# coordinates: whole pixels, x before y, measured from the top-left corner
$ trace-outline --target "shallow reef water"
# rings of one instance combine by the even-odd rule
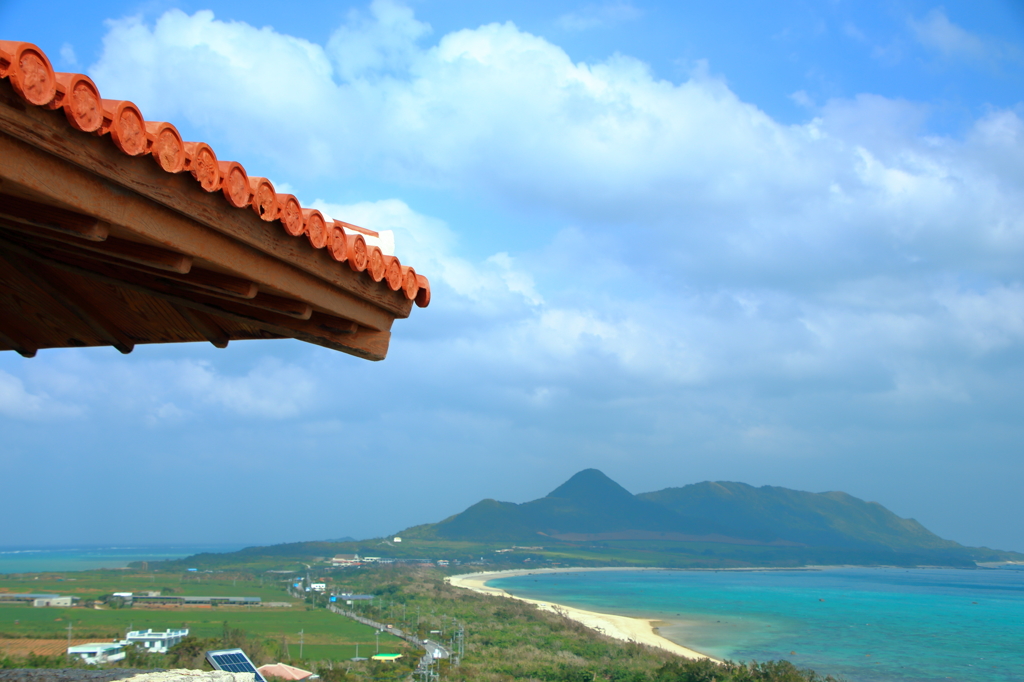
[[[715,657],[740,661],[786,659],[803,668],[843,677],[850,682],[928,682],[954,679],[963,682],[1007,682],[1024,680],[1024,569],[978,569],[828,568],[807,570],[697,571],[605,571],[537,574],[491,580],[488,584],[519,596],[556,602],[589,610],[659,619],[668,622],[659,629],[662,636]]]

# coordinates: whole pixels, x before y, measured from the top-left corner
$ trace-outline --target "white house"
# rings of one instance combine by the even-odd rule
[[[49,597],[37,598],[33,600],[33,607],[69,607],[73,605],[73,598],[70,596],[55,596]]]
[[[184,639],[189,633],[189,629],[178,629],[161,632],[155,632],[151,629],[144,631],[133,631],[128,633],[126,639],[121,642],[122,646],[137,643],[142,644],[150,653],[165,653],[172,647]]]
[[[125,653],[122,648],[123,644],[106,642],[107,643],[92,643],[77,645],[68,648],[67,652],[69,656],[76,656],[86,663],[92,665],[119,661],[125,659]]]

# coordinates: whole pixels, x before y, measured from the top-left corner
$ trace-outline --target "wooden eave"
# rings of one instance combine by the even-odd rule
[[[429,282],[393,258],[367,249],[360,228],[335,221],[342,250],[313,245],[323,237],[266,218],[250,208],[233,206],[221,191],[206,190],[193,172],[166,172],[150,154],[129,155],[108,136],[74,129],[65,110],[27,102],[13,75],[0,81],[0,350],[13,350],[29,358],[42,348],[112,346],[127,354],[137,344],[206,341],[223,348],[230,340],[294,338],[372,360],[386,357],[393,320],[409,316],[414,301],[425,306],[429,301]],[[361,240],[363,253],[354,253]]]

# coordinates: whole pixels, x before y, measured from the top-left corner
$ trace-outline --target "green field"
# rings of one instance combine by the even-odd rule
[[[355,656],[358,643],[360,656],[376,653],[377,637],[374,629],[321,609],[315,609],[289,595],[284,589],[291,579],[279,574],[236,572],[187,572],[179,573],[103,570],[93,571],[0,576],[0,593],[53,593],[80,597],[83,605],[73,608],[36,608],[27,604],[0,604],[0,638],[61,639],[67,637],[70,622],[74,639],[91,638],[105,640],[120,638],[129,630],[188,628],[191,635],[201,638],[221,637],[225,626],[245,631],[250,637],[258,637],[286,645],[291,658],[298,661],[300,634],[303,640],[302,658],[313,660],[346,660]],[[96,609],[83,604],[114,592],[158,591],[165,595],[260,597],[264,602],[289,602],[292,607],[241,607],[237,606],[152,608],[141,605],[125,608]],[[408,651],[408,645],[391,634],[380,634],[381,651]]]
[[[0,592],[27,593],[57,593],[91,599],[115,592],[129,592],[160,591],[165,595],[224,596],[240,596],[259,597],[265,601],[294,601],[283,589],[290,580],[274,574],[260,576],[245,572],[205,573],[145,573],[121,570],[101,570],[77,572],[32,574],[0,574]]]
[[[61,638],[67,636],[67,625],[71,622],[73,638],[95,637],[102,639],[122,637],[129,628],[137,630],[151,628],[155,630],[185,627],[196,637],[213,637],[221,634],[225,621],[230,627],[243,629],[248,633],[278,640],[284,637],[297,645],[301,629],[306,640],[324,644],[363,644],[375,645],[375,630],[322,609],[306,610],[305,606],[282,609],[231,607],[217,607],[210,609],[171,609],[149,610],[139,608],[103,610],[84,608],[35,608],[30,605],[1,605],[0,610],[0,637]],[[380,642],[394,648],[401,640],[389,634],[381,634]]]

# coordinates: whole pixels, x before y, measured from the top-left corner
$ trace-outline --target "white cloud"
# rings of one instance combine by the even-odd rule
[[[278,419],[294,418],[313,403],[317,390],[317,381],[309,371],[295,365],[285,364],[273,358],[265,358],[243,376],[227,376],[220,373],[208,362],[183,361],[174,364],[173,375],[178,388],[198,402],[217,406],[228,412],[247,417]]]
[[[170,402],[166,402],[156,407],[144,418],[147,425],[152,426],[165,425],[169,423],[173,424],[177,424],[181,422],[191,414],[187,411]]]
[[[458,248],[456,235],[443,221],[417,213],[401,200],[391,199],[374,202],[364,202],[348,205],[333,204],[320,200],[312,203],[316,208],[336,218],[377,231],[390,230],[395,232],[396,254],[403,263],[411,264],[419,272],[429,275],[433,286],[442,283],[456,294],[481,306],[481,310],[492,310],[507,302],[510,294],[515,295],[531,305],[539,305],[542,301],[529,272],[517,267],[515,260],[506,253],[495,254],[479,263],[473,263],[457,254]]]
[[[70,397],[64,389],[75,380],[60,374],[50,377],[43,376],[19,377],[0,370],[0,416],[21,420],[51,421],[79,417],[86,411],[84,401],[77,401]]]
[[[643,12],[628,2],[617,1],[600,4],[589,4],[576,11],[565,14],[559,17],[556,23],[562,28],[569,31],[583,31],[638,19],[642,16]]]
[[[77,58],[73,46],[69,43],[63,43],[59,52],[62,64],[66,67],[70,68],[74,68],[78,66]]]
[[[997,286],[985,291],[970,291],[948,290],[937,294],[937,301],[949,312],[951,332],[965,343],[968,349],[976,353],[986,353],[1021,344],[1024,340],[1024,289],[1019,283],[1011,286]]]
[[[257,29],[241,22],[216,21],[212,12],[204,9],[189,17],[178,9],[167,12],[150,28],[138,16],[110,22],[101,59],[88,71],[97,81],[104,97],[130,99],[139,104],[146,118],[187,119],[198,127],[216,128],[221,136],[244,147],[257,143],[279,148],[283,134],[289,138],[288,148],[313,162],[328,163],[319,140],[323,129],[330,124],[337,99],[331,91],[333,69],[322,47],[304,40],[277,33],[270,28]]]
[[[902,385],[919,398],[961,395],[956,375],[934,383],[935,365],[915,357],[953,357],[961,363],[1021,342],[1015,317],[996,312],[1015,302],[1024,247],[1024,124],[1020,111],[994,109],[958,139],[927,134],[928,108],[920,103],[868,94],[816,104],[802,92],[792,96],[815,116],[803,124],[783,125],[739,97],[702,62],[679,84],[656,78],[646,64],[622,54],[594,63],[574,63],[560,47],[507,23],[456,31],[427,42],[431,29],[400,4],[378,1],[337,29],[325,47],[203,13],[167,12],[150,27],[135,18],[113,23],[94,74],[104,91],[120,89],[163,116],[182,116],[230,148],[249,149],[259,139],[260,151],[305,178],[311,172],[334,178],[351,175],[478,196],[493,205],[523,207],[546,218],[521,224],[537,247],[517,253],[492,234],[480,256],[468,257],[456,226],[418,212],[400,199],[341,204],[322,199],[313,205],[332,216],[377,230],[394,230],[398,257],[432,279],[436,293],[428,316],[440,316],[445,334],[430,341],[433,362],[483,370],[500,365],[522,395],[563,396],[572,377],[601,361],[653,385],[809,384],[881,394]],[[314,390],[297,372],[299,390],[283,397],[284,408],[262,398],[266,379],[219,377],[209,365],[185,368],[207,403],[248,415],[300,414]],[[921,39],[961,52],[973,45],[940,12],[916,24]],[[970,295],[947,283],[962,275],[992,283]],[[153,406],[182,404],[172,394]],[[572,225],[553,233],[535,225]]]
[[[412,66],[418,55],[417,41],[431,32],[429,25],[416,20],[412,9],[391,0],[375,0],[369,8],[370,18],[355,10],[350,12],[347,24],[334,32],[326,48],[334,56],[339,76],[347,82],[365,77],[377,79],[383,74],[393,74],[400,77]]]
[[[860,42],[866,42],[867,39],[863,32],[853,23],[847,20],[843,25],[843,33],[849,37]]]
[[[5,372],[0,371],[0,413],[6,416],[20,419],[38,416],[43,412],[45,396],[31,394],[26,390],[22,380]]]
[[[790,99],[798,105],[804,108],[811,109],[815,108],[815,103],[805,90],[798,90],[790,94]]]
[[[497,269],[499,276],[511,292],[521,294],[526,301],[532,305],[539,305],[543,303],[543,299],[537,291],[532,277],[528,272],[516,268],[515,259],[505,252],[500,252],[489,257],[484,263],[493,266]]]
[[[143,360],[134,355],[127,360],[112,358],[99,348],[86,353],[71,351],[48,351],[33,363],[21,365],[21,377],[0,371],[0,414],[21,419],[53,419],[82,415],[96,416],[101,412],[113,411],[139,415],[150,426],[179,423],[216,414],[224,414],[250,419],[288,419],[296,417],[313,404],[320,388],[314,374],[307,369],[269,357],[258,359],[242,374],[225,373],[206,360]]]
[[[225,141],[246,130],[245,144],[260,138],[269,156],[285,149],[292,160],[334,175],[355,171],[394,181],[479,192],[503,204],[526,205],[580,225],[585,240],[603,244],[603,270],[620,272],[613,287],[594,290],[578,283],[592,264],[562,253],[542,253],[551,236],[537,232],[537,252],[520,255],[501,248],[482,258],[467,258],[452,226],[416,212],[400,199],[342,205],[320,200],[314,205],[334,217],[396,234],[397,255],[442,288],[431,310],[460,310],[459,347],[483,358],[510,357],[530,367],[598,353],[647,378],[691,384],[736,376],[841,382],[857,366],[885,364],[876,358],[956,346],[966,338],[943,328],[936,282],[964,268],[996,278],[1016,277],[1015,264],[1024,253],[1024,140],[1020,113],[995,109],[960,139],[925,135],[928,109],[914,102],[867,94],[821,105],[794,95],[817,116],[803,125],[783,125],[739,98],[702,63],[681,84],[658,80],[643,62],[621,55],[596,63],[574,63],[562,49],[507,22],[452,32],[426,45],[431,30],[402,5],[377,1],[337,30],[324,48],[267,30],[214,19],[210,13],[167,12],[150,28],[133,19],[113,24],[95,74],[103,88],[122,82],[151,95],[156,110],[180,113]],[[893,311],[872,283],[880,280],[916,293],[915,302]],[[269,62],[274,82],[288,82],[300,99],[268,96],[262,68]],[[928,26],[941,28],[944,15],[932,14]],[[693,290],[682,302],[675,291],[681,286]],[[256,400],[253,411],[271,411]]]
[[[907,22],[918,41],[925,46],[940,51],[946,57],[964,58],[972,60],[984,60],[994,55],[993,46],[980,37],[951,22],[942,6],[931,9],[922,20],[911,18]]]
[[[810,261],[837,277],[868,276],[903,268],[908,250],[927,268],[943,268],[951,251],[971,253],[980,268],[1024,251],[1020,229],[1024,176],[1000,175],[1001,188],[993,190],[992,158],[1024,158],[1024,139],[1005,139],[1001,149],[988,144],[982,127],[999,120],[1005,131],[1020,125],[1020,113],[999,109],[963,140],[924,135],[927,108],[915,103],[872,95],[828,102],[804,125],[783,125],[739,98],[701,62],[681,84],[657,79],[641,61],[620,54],[596,63],[574,63],[560,47],[507,23],[455,31],[425,45],[429,29],[405,7],[380,0],[338,29],[325,47],[201,12],[191,16],[172,9],[150,27],[135,18],[112,23],[103,56],[92,71],[105,93],[130,95],[163,117],[182,116],[231,147],[272,157],[299,176],[352,174],[474,193],[500,205],[529,206],[596,231],[628,228],[632,236],[619,240],[658,244],[647,256],[658,267],[682,269],[698,280],[739,273],[771,286],[781,274]],[[461,264],[448,261],[446,278],[462,292],[470,285],[457,285]]]

